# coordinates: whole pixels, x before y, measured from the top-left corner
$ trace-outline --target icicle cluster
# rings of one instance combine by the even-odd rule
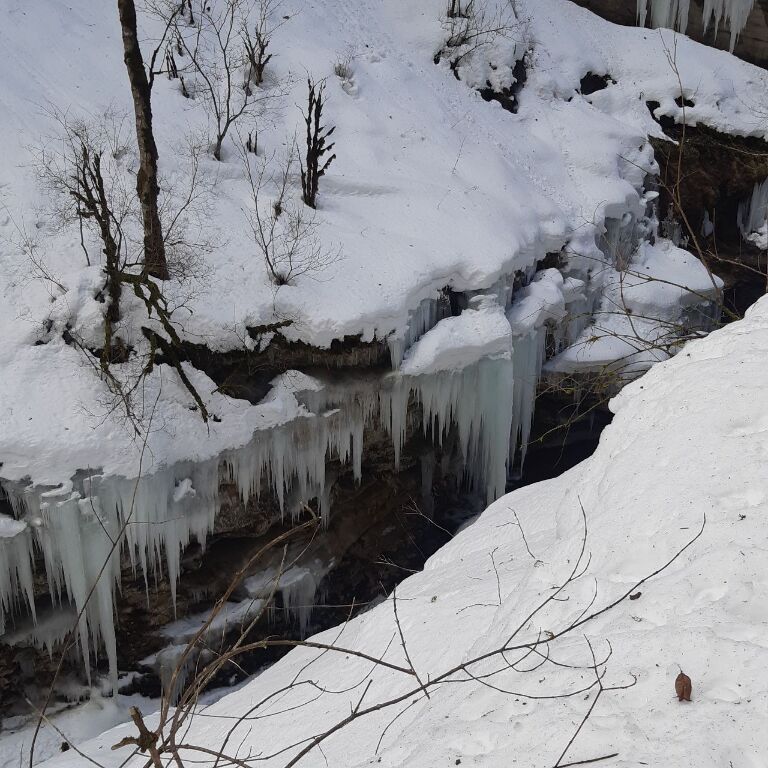
[[[690,6],[690,0],[638,0],[638,17],[640,25],[644,27],[648,19],[648,13],[650,9],[650,23],[652,27],[662,27],[676,29],[684,33],[687,28]]]
[[[730,31],[730,51],[733,52],[739,35],[745,28],[756,0],[703,0],[703,18],[704,32],[713,22],[716,36],[721,23],[727,24]],[[641,26],[645,26],[650,12],[650,26],[655,27],[665,27],[677,30],[682,33],[686,32],[688,25],[691,0],[637,0],[638,21]]]
[[[14,613],[19,609],[21,596],[25,599],[33,619],[36,619],[32,582],[31,555],[33,543],[30,529],[26,524],[0,515],[0,615],[0,635],[6,632],[5,615]]]
[[[768,234],[768,179],[760,183],[756,183],[750,198],[739,204],[737,223],[744,238],[753,242],[761,248],[766,248],[766,234]]]
[[[393,369],[398,369],[402,362],[406,351],[422,336],[441,320],[450,315],[450,307],[444,297],[439,298],[428,298],[421,301],[416,310],[410,311],[406,329],[390,335],[387,340]]]
[[[33,563],[37,553],[41,553],[52,597],[62,607],[74,606],[78,614],[78,645],[88,671],[91,649],[104,648],[116,687],[116,657],[113,596],[119,583],[122,554],[146,580],[150,573],[166,571],[174,602],[182,550],[195,538],[203,547],[218,512],[218,490],[222,472],[237,484],[244,502],[267,486],[273,490],[284,513],[295,515],[308,500],[317,499],[324,519],[330,513],[326,469],[329,457],[350,465],[357,480],[361,475],[364,427],[376,420],[392,435],[395,463],[399,464],[406,433],[409,404],[420,403],[423,413],[423,431],[442,446],[454,427],[458,445],[452,446],[463,458],[468,485],[485,493],[488,503],[505,492],[511,434],[528,438],[537,383],[543,357],[543,330],[536,329],[518,339],[513,353],[483,359],[463,369],[408,376],[396,372],[352,386],[329,386],[299,393],[307,414],[283,425],[255,434],[249,444],[207,461],[179,463],[138,479],[98,476],[81,478],[53,490],[5,486],[19,521],[8,518],[0,530],[0,628],[5,616],[19,613],[23,600],[34,619]],[[284,604],[304,626],[317,584],[304,573],[285,588]]]

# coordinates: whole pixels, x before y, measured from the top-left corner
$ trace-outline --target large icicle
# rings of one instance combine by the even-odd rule
[[[684,33],[687,28],[690,6],[690,0],[638,0],[637,7],[640,26],[645,26],[648,19],[648,12],[650,3],[650,21],[652,27],[662,27],[676,29]]]
[[[515,338],[513,359],[514,373],[514,387],[513,410],[514,416],[511,433],[509,466],[513,465],[516,447],[519,442],[521,452],[520,459],[520,467],[524,464],[532,426],[536,395],[544,361],[545,353],[546,331],[545,326],[538,326],[522,336]]]
[[[504,494],[506,487],[509,447],[513,415],[512,393],[514,385],[513,364],[509,354],[492,358],[484,358],[474,365],[458,371],[445,371],[422,377],[404,377],[398,384],[392,400],[392,424],[404,424],[408,399],[402,395],[406,391],[414,394],[422,406],[424,433],[431,432],[437,443],[442,444],[451,426],[456,425],[466,474],[470,487],[479,488],[484,481],[485,500],[489,503]],[[398,434],[393,430],[393,440],[401,446],[403,433]]]
[[[31,531],[26,523],[12,519],[4,515],[0,515],[0,575],[0,634],[6,632],[5,615],[14,613],[18,608],[19,596],[22,592],[31,615],[35,619],[35,607],[33,591],[32,558],[32,540]]]
[[[730,51],[733,52],[739,35],[747,26],[748,20],[756,0],[704,0],[703,18],[705,33],[714,18],[715,31],[716,35],[721,22],[727,23],[730,30]]]
[[[394,444],[395,459],[398,464],[405,436],[405,423],[409,401],[412,396],[422,405],[424,434],[431,433],[437,444],[442,444],[453,425],[456,429],[469,487],[483,488],[488,503],[505,492],[509,457],[509,444],[514,414],[513,391],[512,330],[497,296],[479,295],[471,299],[470,306],[458,316],[444,319],[415,344],[402,364],[401,375],[393,379],[391,387],[382,393],[382,421],[390,428]]]
[[[119,554],[112,544],[115,532],[109,520],[102,515],[99,497],[84,499],[69,484],[42,494],[40,498],[40,518],[36,527],[45,561],[53,599],[61,602],[64,590],[78,612],[77,630],[79,645],[87,675],[90,680],[90,649],[104,646],[109,664],[114,690],[117,684],[116,649],[114,625],[113,589],[119,572]]]
[[[768,248],[768,179],[760,183],[756,183],[750,198],[739,205],[737,222],[743,237],[763,249]]]

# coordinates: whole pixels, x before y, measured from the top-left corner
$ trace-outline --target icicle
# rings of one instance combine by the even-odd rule
[[[36,620],[33,587],[32,562],[32,540],[31,531],[26,523],[14,520],[4,515],[0,515],[0,566],[0,602],[0,635],[6,631],[5,616],[13,614],[18,606],[19,593],[23,592],[31,616]]]
[[[644,27],[646,26],[647,16],[648,0],[637,0],[637,13],[639,26]]]
[[[423,335],[432,328],[442,319],[450,315],[450,307],[445,299],[441,298],[430,298],[422,300],[416,309],[410,311],[406,330],[390,335],[387,340],[390,350],[390,355],[393,369],[398,369],[403,360],[406,351]]]
[[[703,21],[705,33],[714,18],[716,36],[721,22],[727,23],[730,30],[730,45],[729,50],[733,52],[739,35],[746,27],[752,10],[755,4],[755,0],[704,0],[703,13]]]
[[[113,590],[116,570],[119,566],[107,520],[102,519],[98,499],[82,499],[69,483],[59,488],[42,494],[40,508],[43,524],[38,529],[41,536],[47,540],[43,550],[52,560],[46,564],[49,570],[60,574],[68,596],[74,603],[78,613],[77,629],[79,645],[87,676],[90,682],[90,649],[104,646],[107,654],[114,690],[117,684],[116,649],[113,612]]]
[[[76,620],[76,613],[73,608],[51,607],[38,613],[33,617],[24,621],[18,622],[13,630],[3,635],[3,643],[10,646],[25,646],[30,644],[39,649],[44,649],[52,659],[54,650],[63,643]]]
[[[377,420],[389,430],[397,465],[405,442],[409,403],[422,404],[424,431],[442,445],[453,426],[469,486],[483,490],[489,502],[505,493],[513,419],[515,372],[510,352],[483,358],[461,370],[409,376],[397,373],[361,380],[358,388],[328,386],[296,393],[307,412],[289,423],[255,434],[249,444],[204,462],[182,462],[136,479],[93,475],[50,491],[30,488],[12,495],[13,510],[26,521],[12,520],[4,527],[13,534],[0,537],[0,615],[18,613],[20,594],[34,614],[32,567],[34,545],[43,556],[53,604],[72,603],[80,616],[77,627],[78,643],[86,669],[90,670],[91,652],[104,649],[116,684],[116,655],[114,625],[114,591],[120,580],[120,558],[123,553],[148,584],[150,574],[166,572],[175,606],[181,552],[194,539],[204,547],[218,511],[218,493],[221,470],[233,478],[245,502],[265,485],[272,488],[283,510],[295,515],[309,501],[316,498],[324,520],[331,510],[326,470],[329,458],[351,465],[356,480],[361,477],[365,425]],[[307,629],[316,582],[306,575],[282,586],[284,603],[303,629]],[[533,397],[522,397],[520,431],[529,423]],[[534,353],[526,353],[518,374],[538,365]]]
[[[319,585],[311,568],[298,566],[290,569],[284,573],[280,579],[279,588],[283,605],[289,618],[297,622],[302,636],[306,634],[314,607],[315,597]]]
[[[512,466],[517,444],[521,446],[520,467],[524,465],[533,419],[536,395],[545,355],[546,330],[545,326],[538,326],[525,335],[516,338],[513,345],[514,387],[513,409],[514,417],[511,433],[510,456],[510,466]]]
[[[739,35],[747,25],[755,0],[704,0],[702,19],[705,33],[714,20],[714,32],[716,36],[721,23],[726,23],[730,30],[730,51],[733,52]],[[652,27],[664,27],[674,29],[684,34],[688,27],[690,7],[690,0],[637,0],[637,14],[639,26],[645,27],[648,20],[648,11],[650,7],[650,23]]]
[[[513,389],[512,361],[509,357],[500,356],[481,360],[476,364],[460,370],[443,371],[423,376],[404,376],[395,378],[388,389],[382,392],[382,421],[391,431],[395,454],[398,459],[404,442],[407,408],[410,395],[414,394],[422,406],[424,434],[431,434],[438,446],[442,444],[451,426],[456,425],[467,479],[470,487],[475,488],[484,481],[486,498],[489,503],[505,492],[513,404],[510,395]]]
[[[754,233],[760,233],[764,231],[768,222],[768,178],[761,183],[756,183],[750,198],[739,205],[737,217],[737,222],[742,235],[746,239],[752,240]]]

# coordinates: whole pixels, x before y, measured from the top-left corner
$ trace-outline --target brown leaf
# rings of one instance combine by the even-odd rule
[[[692,684],[690,677],[681,671],[675,681],[675,691],[679,701],[691,701]]]

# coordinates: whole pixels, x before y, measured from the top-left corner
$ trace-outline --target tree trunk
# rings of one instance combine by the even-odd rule
[[[158,205],[159,190],[157,165],[158,153],[153,134],[151,104],[151,87],[145,70],[137,33],[137,20],[134,0],[117,0],[123,40],[124,56],[133,98],[140,165],[137,174],[137,191],[142,210],[144,234],[144,268],[147,274],[160,279],[168,279],[169,275],[166,258]]]

